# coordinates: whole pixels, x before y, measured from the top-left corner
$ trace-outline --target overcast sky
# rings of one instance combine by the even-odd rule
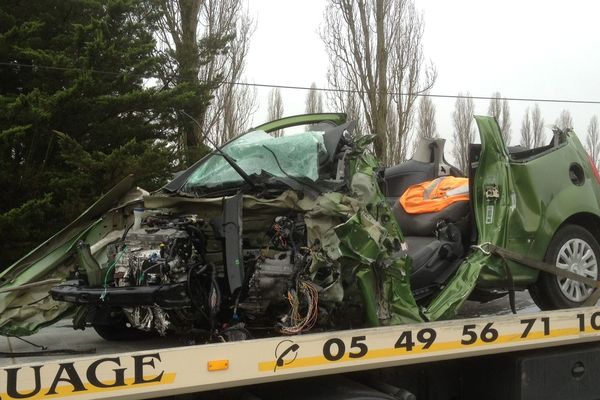
[[[472,95],[489,96],[497,90],[507,97],[600,100],[600,2],[578,0],[564,1],[520,0],[490,1],[486,0],[416,0],[417,7],[423,12],[425,23],[424,52],[437,68],[439,76],[431,93],[452,94],[469,91]],[[313,82],[322,87],[326,86],[327,57],[318,32],[323,23],[325,0],[249,0],[249,11],[256,21],[257,29],[252,39],[247,68],[247,80],[254,83],[308,86]],[[573,116],[575,129],[583,140],[591,115],[600,114],[600,105],[539,103],[546,124],[553,123],[563,109],[568,109]],[[437,122],[440,135],[449,139],[452,131],[451,115],[454,108],[454,99],[433,99],[437,109]],[[306,91],[282,90],[285,115],[303,114]],[[534,104],[523,102],[510,102],[512,129],[512,144],[519,143],[521,120],[526,108]],[[266,107],[269,89],[256,89],[259,107],[253,122],[257,124],[267,120]],[[487,114],[488,100],[475,101],[476,114]]]

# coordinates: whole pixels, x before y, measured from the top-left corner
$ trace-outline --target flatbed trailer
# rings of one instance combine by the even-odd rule
[[[58,398],[81,399],[112,398],[141,399],[204,392],[195,398],[235,398],[258,399],[264,398],[246,393],[246,388],[258,388],[264,392],[278,384],[257,385],[272,382],[282,382],[293,392],[281,393],[281,383],[274,398],[290,398],[305,391],[301,398],[401,398],[408,399],[477,398],[484,394],[488,398],[600,398],[600,307],[588,307],[565,310],[467,318],[440,322],[327,332],[214,344],[186,345],[175,340],[141,343],[142,349],[133,349],[129,345],[118,344],[113,353],[108,346],[100,354],[62,357],[6,358],[0,364],[0,396],[1,400]],[[333,397],[309,395],[315,392],[325,392],[330,385],[342,387],[347,394],[339,392]],[[437,389],[415,395],[405,387],[415,387],[416,381]],[[376,391],[352,395],[357,380],[360,387],[369,387]],[[380,378],[376,385],[368,383],[375,372]],[[305,382],[296,380],[316,376],[321,378]],[[78,344],[73,340],[70,349],[77,350]],[[63,336],[63,347],[71,341]],[[73,331],[72,337],[83,334]]]

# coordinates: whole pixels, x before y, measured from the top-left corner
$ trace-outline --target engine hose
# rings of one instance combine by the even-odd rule
[[[178,241],[176,238],[172,243],[169,249],[168,256],[167,260],[172,260],[174,257],[176,253],[177,248],[176,247],[178,243]]]
[[[192,273],[198,274],[198,275],[202,273],[207,269],[207,265],[195,264],[188,270],[187,279],[187,288],[190,299],[195,308],[202,312],[203,307],[202,300],[197,298],[195,295],[195,291],[199,289],[202,290],[202,286],[198,284],[198,288],[192,286]],[[200,266],[200,270],[195,272],[196,268]]]
[[[128,233],[133,226],[135,224],[133,223],[126,227],[126,228],[121,238],[121,242],[124,242]]]
[[[209,307],[212,318],[219,312],[221,303],[221,294],[216,275],[217,275],[216,268],[214,264],[210,264],[212,268],[211,275],[211,293],[214,289],[215,296],[214,309],[210,303],[210,298],[209,301]],[[210,291],[209,294],[210,296]]]
[[[291,225],[289,237],[289,243],[291,250],[291,255],[290,260],[293,265],[294,265],[297,252],[297,247],[294,238],[295,229],[295,225],[294,221],[290,220],[290,225]]]
[[[204,263],[206,263],[206,238],[204,234],[201,229],[197,227],[189,224],[186,228],[189,232],[192,242],[192,244],[200,255]]]
[[[140,285],[142,284],[145,277],[146,272],[153,268],[154,268],[161,265],[161,263],[156,263],[154,264],[153,264],[143,270],[142,271],[139,278],[138,279],[138,285]]]
[[[221,295],[219,286],[216,277],[216,268],[214,264],[210,264],[212,270],[211,273],[211,286],[209,292],[208,298],[208,302],[210,318],[210,324],[211,332],[215,331],[216,320],[216,316],[219,311],[221,302]],[[211,298],[214,292],[215,297],[214,302],[214,306],[213,308]]]
[[[101,297],[102,301],[105,298],[108,290],[108,281],[110,272],[113,270],[116,265],[121,259],[125,253],[127,249],[127,245],[124,245],[123,249],[121,251],[117,256],[112,264],[110,265],[105,274],[104,281],[104,291]]]

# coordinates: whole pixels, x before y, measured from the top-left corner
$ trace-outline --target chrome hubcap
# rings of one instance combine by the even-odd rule
[[[556,259],[556,266],[595,280],[598,276],[598,266],[596,257],[590,245],[582,239],[569,239],[561,248]],[[563,295],[572,302],[581,302],[587,299],[593,291],[593,288],[585,284],[561,277],[557,277],[560,289]]]

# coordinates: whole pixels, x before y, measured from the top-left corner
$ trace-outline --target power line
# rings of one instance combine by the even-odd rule
[[[70,67],[43,66],[30,64],[26,64],[13,62],[0,62],[0,66],[17,67],[22,67],[34,69],[41,69],[62,71],[69,72],[91,72],[95,73],[112,75],[116,76],[122,73],[111,71],[106,71],[94,69],[90,69]]]
[[[252,87],[267,88],[273,88],[295,90],[312,90],[324,92],[366,94],[366,91],[349,89],[329,88],[325,88],[289,85],[254,83],[234,81],[222,81],[223,84]],[[46,66],[9,62],[0,62],[0,66],[19,67],[76,72],[88,72],[118,76],[123,72],[106,71],[104,70],[69,67],[60,67]],[[582,104],[587,104],[600,105],[600,101],[592,100],[557,99],[526,97],[498,97],[499,100],[526,102],[553,103]],[[455,99],[493,100],[497,98],[489,96],[457,95],[429,93],[412,93],[388,92],[387,94],[395,96],[405,96],[412,95],[418,97],[423,97]]]
[[[365,94],[365,91],[348,89],[326,88],[314,88],[302,86],[281,85],[271,84],[250,83],[240,82],[223,82],[229,84],[246,86],[263,87],[298,90],[312,90],[328,92],[350,93],[359,94]],[[513,97],[498,97],[499,100],[531,102],[565,103],[584,104],[600,104],[600,101],[590,100],[555,99],[528,98]],[[404,96],[413,95],[419,97],[446,98],[451,98],[455,99],[462,98],[467,99],[469,98],[477,100],[487,100],[496,99],[495,97],[487,96],[474,96],[441,94],[427,93],[412,93],[388,92],[386,93],[390,95],[399,95]]]

